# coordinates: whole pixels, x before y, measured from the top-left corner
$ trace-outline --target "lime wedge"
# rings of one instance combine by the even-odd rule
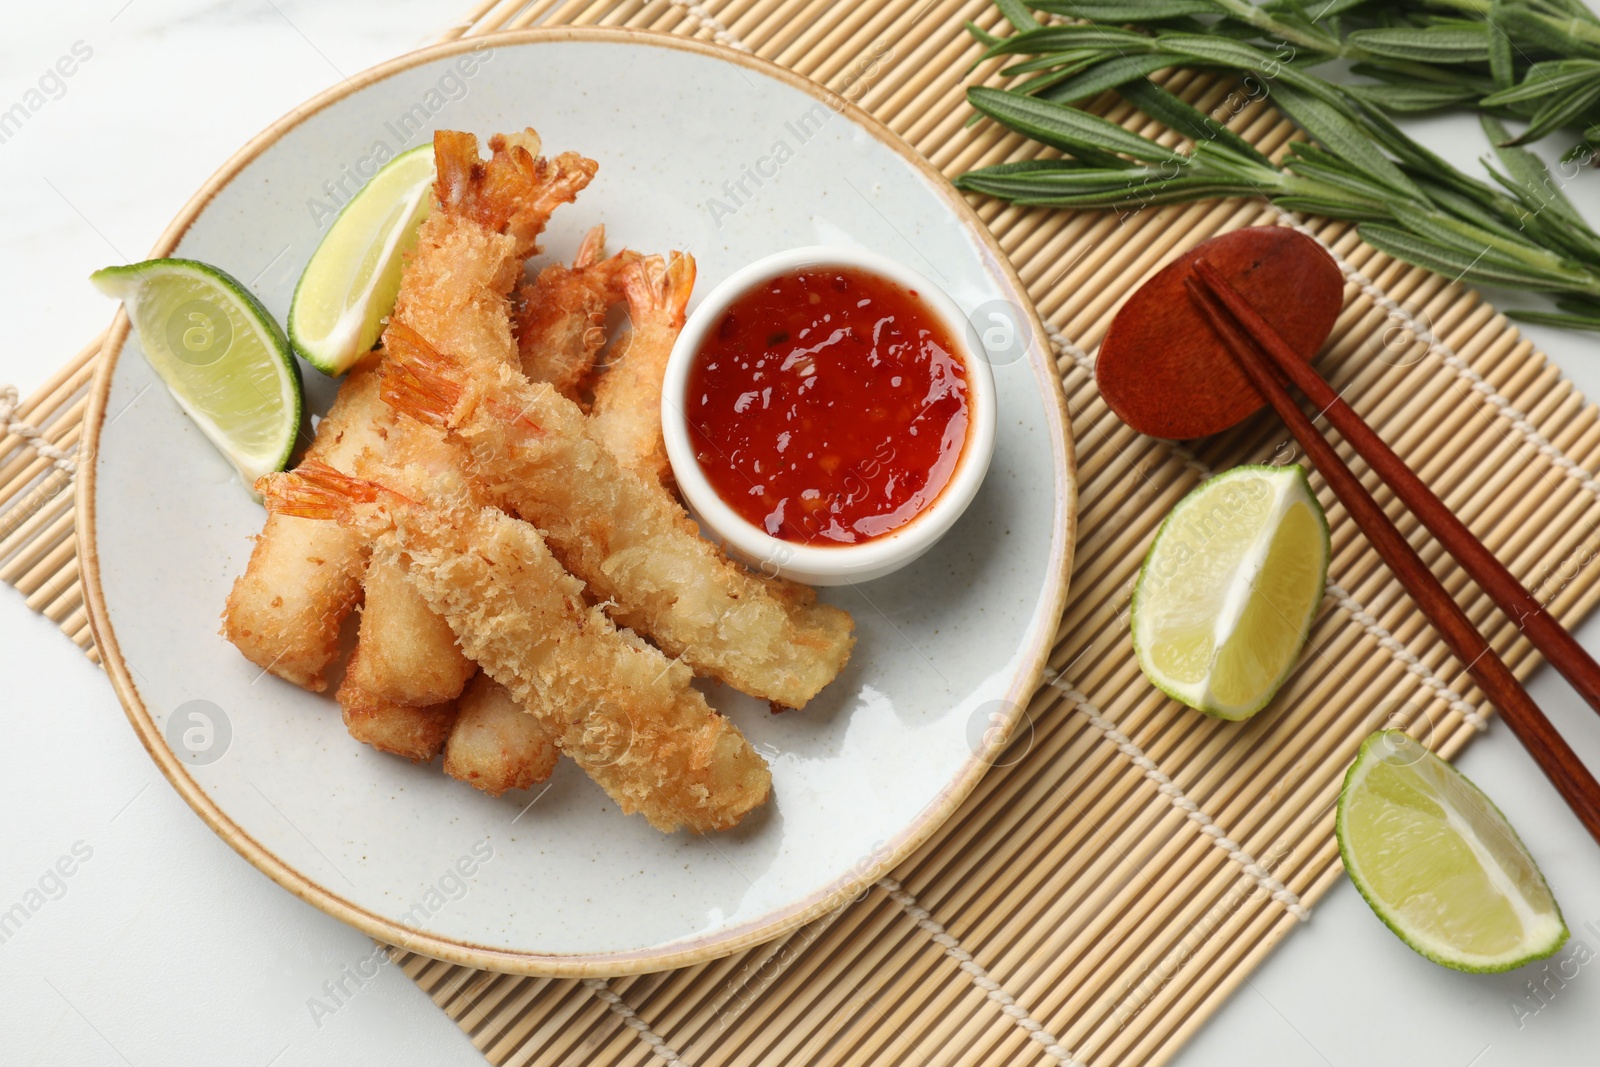
[[[302,399],[299,371],[283,333],[270,314],[240,282],[216,267],[186,259],[158,259],[96,271],[89,280],[103,293],[123,301],[147,359],[183,409],[238,470],[247,487],[267,473],[283,469],[289,458],[301,423]]]
[[[1503,972],[1556,953],[1568,939],[1568,930],[1544,877],[1509,823],[1488,798],[1464,776],[1402,731],[1385,729],[1366,739],[1346,777],[1336,815],[1336,833],[1343,861],[1351,879],[1378,917],[1413,950],[1443,966],[1470,972]]]
[[[1248,718],[1267,704],[1295,665],[1321,600],[1330,548],[1325,516],[1300,467],[1245,466],[1212,477],[1178,503],[1158,531],[1134,588],[1131,611],[1132,635],[1140,666],[1150,681],[1178,701],[1214,716],[1231,720]]]
[[[433,146],[429,143],[396,156],[381,168],[341,210],[315,250],[296,287],[288,318],[288,334],[295,350],[313,366],[329,375],[342,374],[375,345],[384,319],[392,310],[398,293],[404,256],[415,243],[418,227],[431,208],[434,173]]]

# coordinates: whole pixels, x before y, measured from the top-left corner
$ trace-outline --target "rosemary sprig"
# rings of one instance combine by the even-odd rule
[[[1027,0],[1034,9],[1106,26],[1136,25],[1144,42],[1131,48],[1148,74],[1159,56],[1184,64],[1198,34],[1218,42],[1211,54],[1212,65],[1246,69],[1230,57],[1224,39],[1247,42],[1272,54],[1274,62],[1304,69],[1334,59],[1350,62],[1353,73],[1373,79],[1352,88],[1352,93],[1392,115],[1464,105],[1531,124],[1513,143],[1528,143],[1566,127],[1600,143],[1600,19],[1580,0],[1267,0],[1259,5],[1248,0]],[[1017,4],[1024,17],[1013,20],[1019,32],[990,55],[1032,54],[1028,68],[1042,72],[1034,89],[1051,90],[1066,67],[1086,68],[1124,53],[1116,39],[1080,44],[1058,26],[1043,28]],[[1049,97],[1071,103],[1065,87]]]
[[[1464,174],[1405,135],[1370,92],[1330,82],[1310,72],[1302,46],[1319,62],[1350,46],[1347,38],[1324,27],[1326,20],[1361,6],[1366,0],[1334,0],[1323,21],[1303,16],[1293,0],[1275,0],[1259,7],[1247,0],[1032,0],[1033,7],[1140,25],[1165,24],[1159,33],[1090,24],[1041,25],[1018,0],[998,0],[1015,33],[1003,38],[973,30],[988,46],[985,56],[1034,56],[1007,69],[1014,75],[1032,75],[1009,89],[969,87],[968,97],[976,111],[1065,154],[1063,159],[1031,160],[983,168],[958,178],[957,186],[1030,205],[1135,211],[1149,205],[1225,197],[1266,197],[1283,208],[1356,221],[1363,239],[1396,257],[1471,283],[1555,294],[1560,312],[1510,313],[1525,320],[1600,330],[1600,236],[1585,222],[1540,160],[1520,146],[1491,114],[1482,118],[1499,165],[1488,165],[1493,184]],[[1149,73],[1173,65],[1242,71],[1249,92],[1265,93],[1317,143],[1295,141],[1277,165],[1222,125],[1149,80]],[[1177,151],[1070,105],[1110,89],[1192,142],[1192,151]],[[1434,66],[1455,37],[1433,36],[1431,61],[1410,37],[1362,38],[1392,53],[1383,62]],[[1563,10],[1567,0],[1530,0],[1525,6]],[[1278,40],[1270,51],[1253,40],[1265,33]],[[1483,5],[1493,15],[1505,5],[1497,0]],[[1476,0],[1433,0],[1458,7]],[[1207,24],[1195,18],[1225,13]]]

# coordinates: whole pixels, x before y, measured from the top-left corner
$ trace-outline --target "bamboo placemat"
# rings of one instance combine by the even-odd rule
[[[1359,740],[1381,724],[1404,724],[1447,757],[1484,725],[1489,708],[1318,480],[1334,533],[1329,595],[1299,670],[1272,707],[1245,725],[1220,724],[1174,705],[1142,681],[1124,619],[1132,580],[1160,518],[1204,476],[1242,462],[1288,462],[1295,454],[1282,429],[1264,417],[1194,449],[1133,434],[1107,411],[1092,383],[1093,354],[1122,298],[1167,260],[1214,234],[1244,225],[1297,224],[1334,252],[1347,279],[1345,307],[1320,366],[1344,395],[1564,622],[1574,623],[1600,595],[1593,558],[1600,515],[1600,418],[1568,381],[1474,293],[1365,247],[1347,224],[1289,217],[1262,202],[1201,203],[1116,215],[1048,212],[981,200],[977,206],[1031,289],[1059,358],[1078,450],[1081,518],[1072,594],[1046,680],[1013,747],[933,841],[859,900],[778,942],[700,967],[617,980],[540,980],[479,972],[392,950],[391,954],[496,1064],[782,1063],[1149,1064],[1165,1062],[1340,875],[1331,808]],[[988,123],[965,129],[964,71],[976,54],[961,21],[1004,32],[990,0],[899,0],[856,6],[821,0],[536,0],[481,3],[447,38],[544,23],[625,25],[698,36],[773,59],[834,88],[876,114],[950,175],[1034,150]],[[0,393],[0,575],[95,657],[77,584],[71,466],[98,338],[24,403]],[[1366,481],[1521,676],[1538,662],[1518,634],[1369,474]],[[1211,78],[1177,71],[1165,83],[1268,151],[1280,151],[1293,129],[1265,104]],[[1153,136],[1161,129],[1110,96],[1096,110]]]

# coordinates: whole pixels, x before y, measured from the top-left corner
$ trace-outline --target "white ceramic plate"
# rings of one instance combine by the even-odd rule
[[[264,514],[155,378],[119,316],[92,394],[79,510],[86,591],[98,645],[135,728],[179,792],[222,837],[284,887],[377,937],[441,958],[499,970],[556,975],[622,974],[697,963],[774,937],[839,905],[926,839],[978,781],[991,754],[993,713],[1012,714],[1031,693],[1061,614],[1073,536],[1074,478],[1060,386],[1031,309],[1017,320],[1025,342],[995,359],[1001,416],[993,465],[978,500],[935,551],[891,578],[826,594],[858,620],[858,646],[847,671],[804,711],[779,715],[723,689],[712,695],[773,764],[774,798],[736,830],[713,837],[662,835],[620,812],[568,763],[544,791],[490,798],[425,767],[383,755],[348,738],[331,695],[308,694],[251,666],[218,635],[219,612]],[[586,227],[603,220],[614,245],[694,253],[703,293],[741,265],[788,246],[817,243],[861,244],[927,273],[988,330],[995,314],[1029,306],[1013,271],[957,193],[888,130],[836,97],[773,65],[687,40],[633,32],[565,28],[438,46],[375,69],[291,114],[245,148],[195,197],[151,253],[211,261],[247,283],[281,319],[335,188],[354,189],[381,141],[390,152],[416,144],[436,127],[488,132],[536,126],[549,152],[575,148],[600,161],[599,176],[575,205],[557,212],[545,253],[569,257]],[[332,383],[306,370],[311,410],[325,410]],[[206,748],[198,709],[216,724],[204,757],[194,758],[182,735]]]

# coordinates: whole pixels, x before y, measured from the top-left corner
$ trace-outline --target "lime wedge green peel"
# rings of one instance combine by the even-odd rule
[[[399,289],[404,256],[415,243],[419,225],[431,209],[434,172],[432,143],[408,151],[387,162],[344,206],[317,247],[297,285],[288,318],[288,332],[293,347],[308,363],[329,375],[342,374],[370,350],[379,338],[384,318],[392,311]]]
[[[1295,666],[1322,598],[1330,547],[1326,518],[1300,466],[1242,466],[1213,477],[1179,501],[1158,531],[1135,586],[1131,608],[1132,636],[1141,669],[1152,683],[1178,701],[1213,716],[1234,721],[1250,717],[1267,704]]]
[[[90,280],[101,292],[123,301],[147,359],[184,410],[237,469],[248,488],[265,473],[283,469],[293,449],[300,425],[303,405],[299,372],[282,330],[270,314],[240,282],[216,267],[187,259],[158,259],[95,271]]]
[[[1337,809],[1336,830],[1341,856],[1351,879],[1380,919],[1413,950],[1443,966],[1470,972],[1503,972],[1552,955],[1566,943],[1569,933],[1547,882],[1502,812],[1468,779],[1402,731],[1386,729],[1367,738],[1347,775]]]

